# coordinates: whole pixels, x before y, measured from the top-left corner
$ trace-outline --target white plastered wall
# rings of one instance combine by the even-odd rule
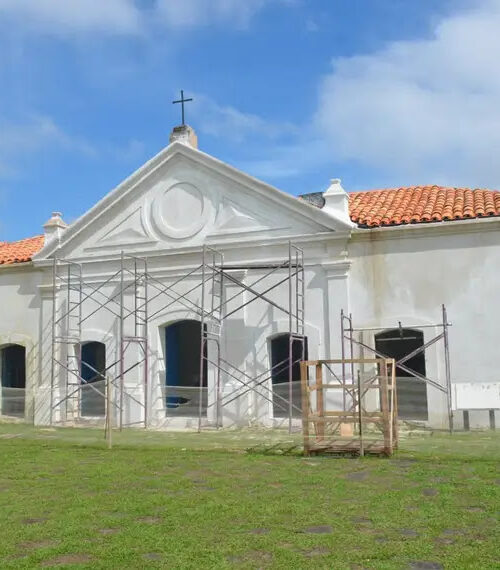
[[[25,403],[25,417],[26,421],[32,421],[35,412],[34,407],[34,394],[39,381],[39,344],[38,333],[39,329],[40,303],[37,286],[41,278],[41,273],[28,264],[21,267],[0,267],[0,285],[1,307],[0,330],[0,347],[11,344],[16,344],[26,347],[26,380]]]
[[[495,219],[401,227],[376,230],[358,230],[349,244],[349,254],[352,264],[349,292],[355,327],[395,328],[400,320],[403,326],[441,323],[441,303],[446,305],[449,320],[452,324],[449,330],[451,373],[452,383],[500,383],[500,373],[498,365],[498,323],[500,319],[500,306],[497,301],[500,260],[500,222]],[[442,341],[426,350],[427,375],[445,385],[444,348]],[[444,427],[446,423],[446,399],[437,389],[428,386],[429,424]],[[440,328],[424,328],[424,343],[439,334]],[[366,332],[363,339],[368,345],[374,346],[374,333]],[[457,413],[457,421],[460,426],[461,416]]]
[[[347,297],[347,275],[348,265],[345,261],[346,237],[331,236],[301,244],[305,251],[305,286],[306,292],[305,333],[308,338],[309,358],[314,359],[338,354],[337,321],[330,323],[331,314],[337,316]],[[198,286],[202,275],[194,274],[176,285],[170,296],[159,296],[149,304],[149,368],[148,387],[150,427],[158,429],[193,428],[197,426],[197,418],[168,417],[162,391],[165,381],[165,367],[164,326],[182,319],[200,320],[194,308],[175,298]],[[288,318],[283,312],[262,300],[256,300],[240,310],[224,322],[221,348],[222,356],[237,368],[252,377],[269,369],[269,339],[275,334],[288,331]],[[100,289],[99,299],[106,305],[92,314],[98,306],[91,297],[84,302],[82,333],[82,342],[94,340],[106,343],[106,358],[108,365],[119,358],[119,329],[116,314],[119,308],[115,301],[105,302],[116,295],[119,285],[119,276]],[[52,304],[51,271],[48,265],[44,270],[44,283],[41,287],[43,303],[40,320],[45,331],[42,384],[38,392],[39,410],[35,422],[44,425],[50,420],[50,323]],[[201,254],[199,250],[184,253],[172,251],[167,255],[150,258],[150,271],[159,284],[169,286],[200,264]],[[228,427],[253,423],[277,425],[273,418],[269,390],[265,390],[266,398],[251,390],[245,397],[243,402],[237,402],[238,413],[221,411],[224,423]],[[226,250],[225,264],[282,262],[288,259],[288,240],[265,247],[249,247],[244,243]],[[134,396],[125,398],[124,424],[140,421],[143,411],[133,401],[144,402],[140,365],[126,376],[125,393]],[[83,264],[85,281],[94,289],[108,279],[118,269],[119,261],[92,259]],[[240,291],[239,298],[228,305],[226,312],[251,299],[253,295],[227,280],[225,284],[226,299]],[[209,414],[205,423],[213,423],[215,418],[215,369],[209,365],[208,382]],[[284,307],[288,304],[288,283],[267,294],[269,298]],[[234,272],[235,277],[250,285],[264,274],[260,269]],[[234,378],[222,372],[222,393],[234,392]],[[200,287],[189,294],[189,299],[196,304],[200,303]],[[131,308],[133,299],[129,290],[126,294],[126,305]],[[209,344],[209,358],[215,361],[215,347]],[[129,354],[125,366],[132,364],[134,356]],[[261,290],[274,282],[264,280]],[[325,264],[324,255],[334,260]],[[65,393],[61,389],[54,397],[60,397]],[[90,290],[83,287],[84,299]],[[115,379],[119,373],[116,365],[114,371]],[[157,291],[150,289],[150,299]],[[53,417],[57,420],[60,416],[56,412]],[[271,387],[270,378],[266,386]]]

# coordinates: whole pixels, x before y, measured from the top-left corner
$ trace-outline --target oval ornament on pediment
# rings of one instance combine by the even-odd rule
[[[179,239],[192,237],[202,230],[208,220],[210,209],[209,201],[197,187],[189,183],[181,182],[161,191],[152,202],[152,220],[156,230],[167,237]]]

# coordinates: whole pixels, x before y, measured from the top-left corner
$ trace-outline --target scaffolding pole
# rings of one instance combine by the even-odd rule
[[[69,260],[54,258],[52,274],[53,291],[51,351],[50,423],[55,423],[55,415],[63,423],[67,422],[71,412],[73,421],[80,420],[82,385],[86,386],[104,400],[106,437],[110,443],[114,412],[116,426],[121,430],[125,427],[139,424],[146,428],[149,424],[151,388],[149,380],[149,322],[175,304],[195,313],[200,321],[200,345],[198,404],[198,431],[206,425],[222,426],[222,405],[251,391],[262,396],[274,406],[287,411],[288,429],[292,431],[294,416],[300,417],[300,407],[294,401],[294,367],[307,357],[305,333],[305,279],[303,250],[289,241],[286,259],[277,262],[252,264],[239,263],[227,265],[222,252],[208,246],[202,248],[201,264],[190,270],[170,284],[163,283],[150,272],[147,258],[134,256],[121,252],[117,262],[117,270],[109,277],[96,284],[84,281],[82,266]],[[246,374],[223,358],[221,348],[224,331],[224,321],[256,302],[263,303],[287,316],[288,358],[256,376]],[[102,371],[85,363],[86,367],[94,372],[94,377],[103,379],[104,388],[100,389],[82,379],[82,324],[100,312],[104,311],[111,316],[118,333],[117,358]],[[233,393],[222,395],[222,374],[236,378],[236,371],[244,377]],[[273,389],[273,376],[288,369],[287,399]],[[140,380],[144,398],[135,397],[129,389],[134,385],[126,380],[132,374]],[[265,273],[247,282],[235,275],[233,271],[261,271]],[[288,289],[287,301],[276,301],[270,296],[287,285]],[[128,404],[142,410],[139,422],[131,420]],[[225,284],[233,285],[238,291],[230,297],[225,296]],[[168,417],[168,393],[170,386],[165,384],[165,417]],[[198,283],[185,289],[184,284],[193,280]],[[106,292],[113,285],[118,285],[118,291]],[[162,305],[159,309],[152,310],[152,302]],[[213,381],[213,389],[209,392],[209,374]]]
[[[144,419],[139,422],[147,428],[148,416],[148,363],[147,260],[126,255],[122,252],[120,256],[120,269],[97,286],[84,281],[82,265],[66,259],[54,258],[52,273],[53,294],[52,310],[50,412],[50,424],[55,423],[55,415],[59,416],[58,423],[75,422],[81,419],[82,386],[88,388],[105,401],[104,423],[107,437],[111,438],[113,408],[117,409],[120,430],[124,425],[123,414],[126,396],[144,408]],[[84,366],[104,382],[104,391],[100,390],[82,378],[82,324],[101,310],[109,311],[118,322],[119,339],[118,358],[110,364],[106,364],[105,370],[98,370],[86,362]],[[125,376],[140,364],[143,370],[142,381],[145,401],[141,402],[132,396],[124,393]],[[130,366],[125,365],[126,351],[131,344],[136,344],[143,356]],[[119,292],[112,295],[107,295],[101,290],[104,286],[112,284],[115,280],[119,283]],[[125,293],[130,287],[134,288],[133,309],[126,308]],[[125,324],[128,317],[134,317],[133,335],[125,336]],[[97,304],[97,308],[85,313],[88,300]],[[113,387],[118,390],[118,402],[110,400]],[[114,378],[110,372],[117,364],[119,372]],[[118,313],[109,306],[113,303],[119,307]],[[125,283],[125,277],[133,277],[130,283]],[[132,263],[134,270],[128,269]],[[59,298],[64,292],[64,299]],[[141,286],[144,292],[141,296]]]
[[[221,303],[221,310],[241,294],[247,292],[252,295],[251,299],[242,302],[236,307],[220,317],[223,320],[233,315],[252,303],[259,300],[277,309],[288,317],[288,357],[286,362],[288,371],[288,398],[287,407],[288,429],[291,434],[293,427],[294,410],[301,410],[293,402],[293,374],[294,364],[306,359],[305,328],[305,289],[304,256],[303,250],[289,241],[288,246],[288,258],[281,263],[267,264],[239,264],[218,268],[222,278],[241,288],[239,292]],[[239,393],[240,388],[236,388],[227,398],[226,403],[249,392],[262,395],[261,389],[270,393],[270,398],[263,397],[270,400],[274,407],[278,394],[273,392],[272,383],[273,374],[281,363],[270,367],[266,385],[263,381],[258,381],[258,377],[251,377],[245,374],[245,390],[243,394]],[[235,268],[248,271],[253,269],[268,270],[265,274],[252,283],[248,285],[228,272]],[[271,291],[288,284],[288,302],[285,306],[272,300],[268,295]],[[263,291],[258,291],[255,287],[281,270],[286,270],[286,277],[280,278],[278,282],[266,287]],[[294,346],[299,345],[300,359],[294,359]],[[281,403],[276,404],[281,408]]]
[[[403,338],[402,334],[404,329],[441,329],[440,333],[436,335],[423,344],[407,354],[395,361],[395,367],[401,369],[411,377],[421,380],[445,394],[447,410],[449,432],[453,434],[453,421],[451,376],[448,333],[451,324],[448,320],[446,308],[444,303],[441,307],[442,320],[438,323],[423,325],[403,325],[399,320],[396,327],[354,327],[351,313],[348,317],[342,309],[340,314],[341,326],[341,350],[344,359],[345,351],[345,341],[350,348],[351,358],[353,358],[353,347],[355,346],[373,353],[376,357],[386,359],[390,357],[364,342],[355,338],[354,333],[372,332],[395,329],[400,331],[400,337]],[[443,339],[445,378],[445,385],[414,370],[405,364],[415,356],[425,352],[427,348],[437,343]],[[397,398],[396,393],[392,397]]]

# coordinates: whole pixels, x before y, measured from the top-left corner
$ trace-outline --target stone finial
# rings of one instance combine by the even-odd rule
[[[53,212],[51,217],[44,225],[45,244],[54,239],[60,240],[64,232],[68,226],[64,221],[60,212]]]
[[[340,178],[331,179],[329,188],[323,193],[323,196],[325,203],[323,210],[334,215],[339,218],[351,224],[349,212],[349,202],[348,195],[342,186]]]
[[[172,143],[176,141],[186,144],[194,148],[198,149],[198,141],[197,136],[193,128],[188,125],[181,125],[173,128],[172,133],[171,131],[169,142]]]

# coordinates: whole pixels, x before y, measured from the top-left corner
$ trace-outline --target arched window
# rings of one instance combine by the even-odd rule
[[[166,401],[167,415],[174,415],[188,417],[197,417],[199,413],[200,393],[200,348],[201,322],[193,320],[181,320],[165,327],[166,369]],[[207,348],[205,344],[203,364],[204,368],[203,377],[203,390],[201,396],[202,402],[202,413],[206,415],[207,409]]]
[[[425,381],[414,376],[398,366],[396,370],[397,386],[398,414],[401,419],[428,420],[427,388]],[[403,358],[424,344],[423,332],[412,329],[394,329],[384,331],[375,335],[375,347],[378,352],[397,361]],[[425,351],[421,351],[405,362],[404,366],[424,376],[426,375]]]
[[[298,337],[294,336],[291,340],[289,333],[284,333],[273,337],[270,342],[270,347],[271,375],[273,394],[273,417],[278,418],[289,417],[289,371],[291,365],[292,379],[292,417],[301,417],[301,396],[300,361],[308,359],[308,346],[307,337]],[[291,364],[290,361],[290,349],[291,351]]]
[[[106,368],[106,348],[104,343],[94,341],[83,343],[81,349],[81,391],[80,414],[83,417],[101,417],[105,415],[105,409],[106,405],[105,398],[106,382],[105,378]]]
[[[26,369],[25,361],[26,359],[26,351],[24,346],[14,344],[5,346],[1,349],[0,366],[2,392],[1,395],[1,411],[2,415],[24,417],[25,405]]]

